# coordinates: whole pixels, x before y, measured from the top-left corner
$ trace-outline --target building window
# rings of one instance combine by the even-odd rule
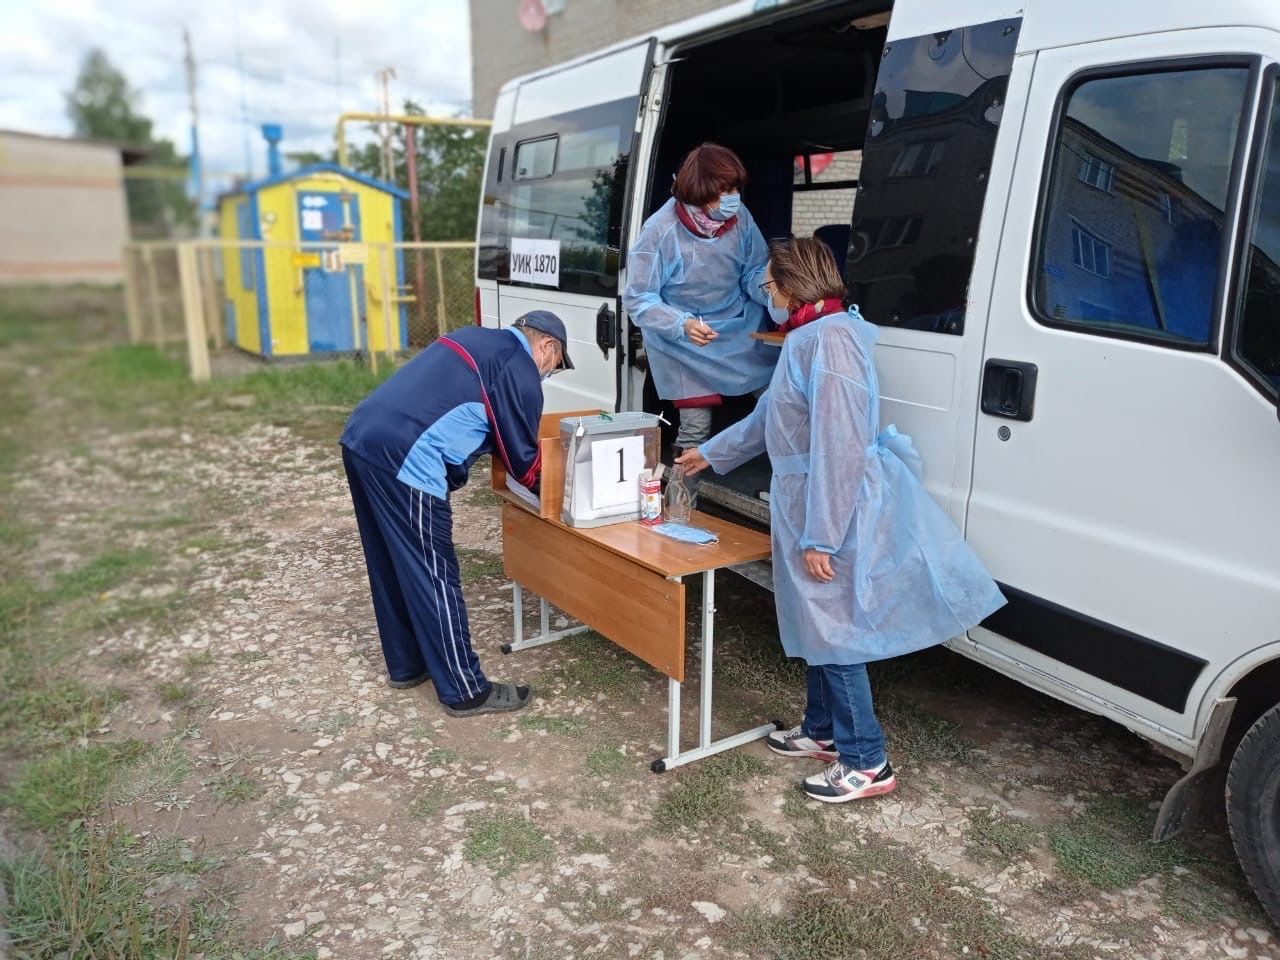
[[[1103,278],[1110,278],[1110,260],[1111,246],[1084,228],[1079,223],[1072,221],[1073,264],[1082,269]]]
[[[1113,165],[1094,156],[1086,153],[1081,161],[1078,177],[1083,182],[1094,188],[1110,193],[1112,189],[1112,182],[1115,169]]]
[[[945,143],[941,141],[923,141],[906,145],[898,155],[889,172],[889,177],[933,176],[938,170],[945,151]]]
[[[1202,350],[1214,345],[1216,306],[1225,286],[1224,233],[1240,125],[1245,115],[1250,68],[1243,62],[1173,68],[1135,64],[1132,73],[1085,76],[1066,88],[1047,168],[1049,181],[1039,215],[1031,296],[1033,313],[1045,324],[1088,329],[1097,334]],[[1123,182],[1116,184],[1116,168],[1122,170]]]

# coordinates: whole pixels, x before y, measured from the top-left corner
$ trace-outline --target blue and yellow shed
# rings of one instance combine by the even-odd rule
[[[252,182],[219,198],[218,223],[221,238],[267,242],[262,247],[223,247],[225,321],[228,340],[246,351],[268,357],[370,350],[406,349],[408,345],[407,315],[399,294],[404,282],[403,252],[390,246],[402,239],[401,201],[409,198],[406,191],[327,162]]]

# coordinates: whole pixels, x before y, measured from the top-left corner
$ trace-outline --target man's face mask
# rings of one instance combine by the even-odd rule
[[[720,221],[727,221],[738,213],[741,207],[741,198],[738,192],[721,194],[718,209],[711,209],[706,212],[712,219]]]

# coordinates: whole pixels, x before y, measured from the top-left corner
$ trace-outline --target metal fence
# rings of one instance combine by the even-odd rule
[[[131,339],[164,348],[184,344],[192,378],[203,381],[223,370],[242,369],[246,363],[359,356],[374,366],[425,346],[445,332],[474,322],[474,243],[290,243],[218,240],[141,241],[125,245],[126,303]]]

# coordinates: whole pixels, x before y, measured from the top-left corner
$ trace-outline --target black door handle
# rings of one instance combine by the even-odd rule
[[[607,301],[599,309],[596,315],[596,342],[606,359],[608,356],[608,350],[617,346],[616,327],[616,316]]]
[[[1035,393],[1038,369],[1035,364],[1023,362],[995,359],[989,359],[985,363],[981,395],[981,409],[985,414],[1023,421],[1029,421],[1033,418]]]

